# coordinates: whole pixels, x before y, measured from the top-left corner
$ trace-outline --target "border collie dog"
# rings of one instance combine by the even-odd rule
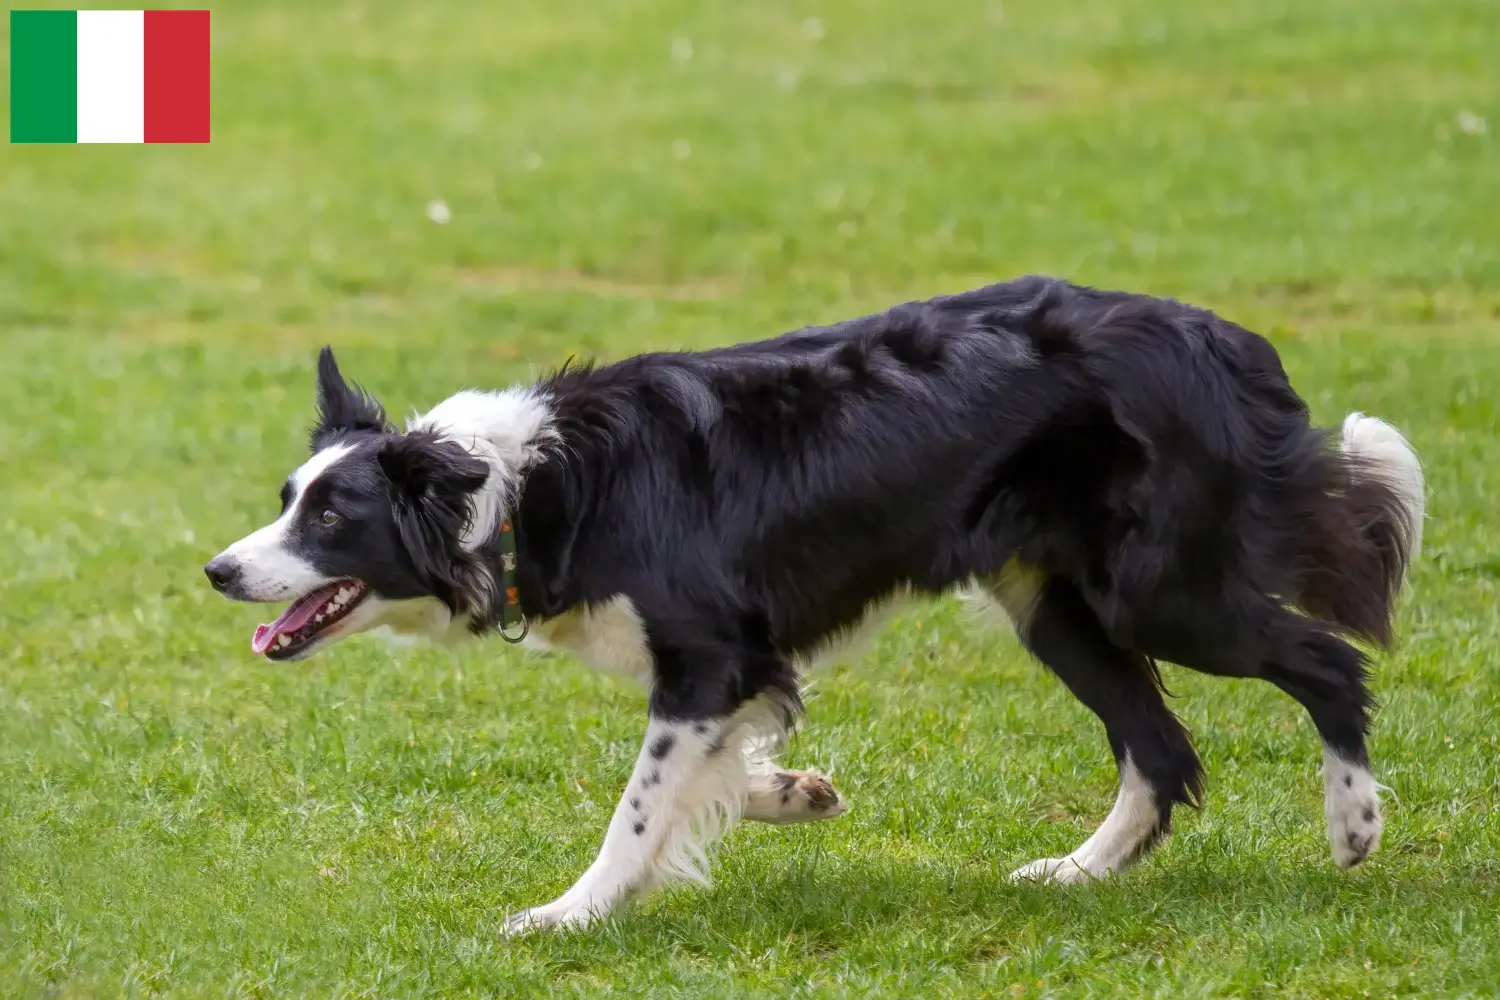
[[[531,628],[531,638],[644,683],[650,710],[638,757],[595,862],[561,898],[511,917],[508,929],[584,925],[671,875],[706,878],[706,845],[738,817],[781,823],[836,815],[844,802],[819,775],[781,770],[768,757],[799,711],[799,677],[899,598],[969,587],[994,598],[1028,649],[1101,719],[1119,772],[1118,800],[1100,828],[1070,855],[1027,863],[1014,877],[1068,884],[1122,871],[1168,832],[1174,806],[1199,802],[1202,772],[1187,732],[1164,702],[1157,661],[1272,683],[1305,706],[1322,738],[1326,820],[1335,863],[1351,867],[1377,848],[1383,824],[1365,741],[1372,704],[1360,642],[1389,645],[1394,604],[1423,529],[1424,485],[1418,458],[1397,429],[1355,413],[1335,432],[1315,428],[1268,341],[1209,312],[1171,301],[1028,277],[769,340],[695,353],[652,353],[605,366],[568,367],[527,387],[457,393],[398,431],[371,397],[343,380],[328,349],[319,358],[313,454],[281,487],[281,516],[212,559],[205,569],[214,587],[236,601],[293,603],[254,636],[253,650],[273,660],[298,660],[350,635],[374,629],[444,640]]]

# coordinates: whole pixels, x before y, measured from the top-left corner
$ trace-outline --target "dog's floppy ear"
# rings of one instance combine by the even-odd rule
[[[356,385],[351,385],[344,380],[335,361],[331,347],[325,346],[319,354],[317,377],[318,421],[311,434],[311,449],[316,453],[341,434],[360,431],[389,432],[394,429],[388,424],[382,405]]]
[[[456,613],[485,600],[482,590],[486,576],[477,556],[463,547],[463,533],[474,513],[471,495],[488,481],[489,466],[452,441],[442,441],[432,434],[413,433],[387,441],[378,454],[378,462],[391,485],[396,524],[403,544],[416,569],[440,599]]]

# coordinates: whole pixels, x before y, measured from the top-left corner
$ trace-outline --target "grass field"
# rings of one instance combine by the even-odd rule
[[[0,996],[956,996],[1494,996],[1500,993],[1500,521],[1500,75],[1492,0],[1144,0],[889,2],[281,2],[235,2],[214,9],[214,141],[206,147],[6,147],[0,180]],[[741,827],[719,854],[716,888],[672,890],[585,935],[506,940],[504,912],[553,898],[589,863],[635,753],[645,711],[640,693],[561,659],[523,658],[496,642],[455,654],[353,641],[303,665],[276,667],[247,651],[257,611],[216,599],[199,572],[205,558],[274,514],[280,479],[304,454],[315,348],[330,341],[347,371],[403,413],[467,384],[504,385],[578,355],[723,344],[1033,271],[1194,300],[1273,336],[1297,385],[1326,423],[1357,407],[1400,423],[1428,462],[1431,521],[1394,654],[1378,663],[1375,772],[1391,786],[1383,851],[1355,871],[1334,870],[1324,836],[1317,736],[1297,705],[1267,687],[1168,673],[1208,768],[1208,800],[1153,859],[1120,881],[1068,889],[1010,885],[1011,868],[1073,847],[1109,809],[1115,779],[1100,726],[1001,631],[946,603],[907,615],[858,663],[819,676],[787,763],[827,769],[853,804],[847,817],[799,828]]]

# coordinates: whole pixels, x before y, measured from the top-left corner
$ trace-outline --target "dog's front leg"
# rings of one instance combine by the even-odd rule
[[[649,889],[669,872],[707,879],[705,874],[692,871],[704,852],[693,838],[704,834],[693,825],[713,822],[715,812],[732,820],[743,802],[745,771],[739,747],[726,747],[732,720],[681,721],[652,718],[629,782],[613,816],[597,859],[571,889],[553,902],[517,913],[507,920],[506,932],[515,933],[537,928],[582,926],[606,915],[634,892]]]

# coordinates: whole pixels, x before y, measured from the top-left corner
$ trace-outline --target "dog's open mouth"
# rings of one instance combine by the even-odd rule
[[[326,585],[296,600],[274,622],[258,626],[252,640],[252,650],[273,660],[289,659],[307,648],[346,617],[364,600],[368,592],[366,584],[354,579],[345,579]]]

